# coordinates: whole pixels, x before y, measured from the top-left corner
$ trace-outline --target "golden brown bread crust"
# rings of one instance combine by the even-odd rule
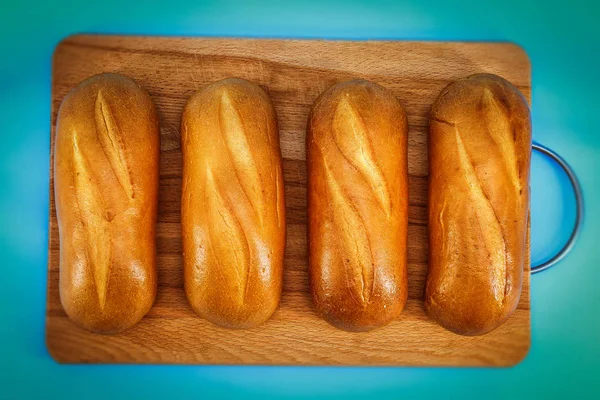
[[[429,134],[429,272],[426,293],[425,307],[430,317],[449,330],[464,335],[479,335],[493,330],[505,321],[515,309],[520,297],[524,266],[529,204],[529,174],[531,150],[531,130],[529,109],[526,101],[516,87],[496,75],[479,74],[460,80],[445,88],[431,108]]]
[[[407,161],[407,119],[400,104],[390,91],[371,82],[356,80],[338,84],[325,91],[315,103],[309,119],[307,139],[309,233],[309,269],[312,296],[317,312],[333,325],[349,331],[365,331],[386,325],[400,314],[407,300],[407,270],[406,265],[408,208]]]
[[[185,290],[190,304],[199,315],[218,325],[231,328],[249,328],[265,322],[277,308],[282,290],[283,265],[286,229],[283,176],[277,122],[274,109],[266,93],[255,84],[239,79],[227,79],[215,83],[194,94],[186,104],[182,119],[183,179],[182,206],[182,224]]]
[[[154,105],[148,93],[129,78],[113,74],[101,74],[84,80],[65,97],[59,110],[57,122],[54,155],[54,186],[60,238],[60,271],[59,286],[61,302],[68,316],[79,326],[98,333],[116,333],[134,325],[149,311],[155,298],[156,286],[155,231],[157,212],[158,177],[160,142],[158,121]]]

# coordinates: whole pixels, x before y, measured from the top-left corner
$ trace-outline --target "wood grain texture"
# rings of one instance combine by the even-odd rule
[[[419,365],[506,366],[519,362],[526,354],[530,344],[529,253],[521,298],[517,310],[503,326],[481,337],[459,336],[445,330],[427,318],[422,306],[427,269],[427,120],[430,107],[441,90],[452,81],[479,72],[495,73],[509,80],[530,100],[530,64],[523,49],[511,44],[415,42],[372,42],[236,39],[166,38],[79,35],[70,37],[59,44],[54,55],[52,90],[52,144],[54,140],[57,111],[64,96],[83,79],[100,72],[114,72],[131,77],[150,92],[158,109],[161,128],[161,160],[157,241],[159,284],[156,302],[147,316],[131,329],[114,336],[95,335],[76,327],[67,317],[60,304],[58,288],[59,246],[52,177],[50,181],[50,216],[46,342],[51,355],[62,363],[177,363],[200,364],[365,365]],[[409,214],[408,249],[409,300],[401,316],[388,326],[371,332],[351,333],[336,329],[315,315],[309,294],[307,265],[305,132],[308,114],[317,96],[332,84],[355,78],[369,79],[393,91],[405,109],[409,125]],[[278,116],[286,197],[287,239],[283,293],[280,306],[271,319],[257,328],[238,331],[219,328],[196,316],[186,301],[183,285],[180,209],[182,163],[179,126],[185,101],[197,90],[217,80],[234,76],[256,82],[270,95]]]

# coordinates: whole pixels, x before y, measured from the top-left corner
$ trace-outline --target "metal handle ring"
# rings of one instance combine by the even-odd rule
[[[580,185],[574,172],[567,162],[562,157],[552,150],[540,144],[534,142],[531,148],[553,159],[564,171],[567,175],[575,194],[576,210],[576,221],[572,232],[567,242],[556,254],[546,261],[535,266],[531,267],[531,274],[535,274],[548,269],[563,259],[573,247],[576,240],[580,232],[582,224],[584,211],[582,190]]]

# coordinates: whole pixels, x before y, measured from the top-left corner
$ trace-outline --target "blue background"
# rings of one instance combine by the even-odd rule
[[[600,46],[599,7],[590,1],[448,1],[437,5],[432,2],[348,1],[246,3],[169,0],[163,4],[146,1],[60,1],[49,4],[39,1],[12,1],[0,3],[0,237],[0,397],[24,398],[34,396],[74,398],[111,398],[116,395],[152,398],[173,395],[198,398],[224,394],[255,397],[266,395],[307,396],[337,395],[342,399],[370,395],[381,397],[445,397],[452,394],[462,397],[548,396],[583,395],[600,399],[600,290],[598,205],[600,162],[600,119],[597,115],[600,95]],[[44,320],[46,289],[51,57],[55,45],[65,36],[79,32],[94,33],[214,36],[243,36],[312,38],[513,41],[524,47],[532,60],[534,139],[558,151],[573,166],[583,186],[587,206],[583,233],[570,256],[551,270],[532,277],[532,346],[524,362],[510,369],[354,368],[142,366],[65,366],[54,363],[44,345]],[[573,223],[573,196],[566,180],[553,164],[536,154],[532,163],[532,256],[536,262],[563,244]]]

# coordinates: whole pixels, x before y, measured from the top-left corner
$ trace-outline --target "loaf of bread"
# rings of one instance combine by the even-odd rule
[[[155,239],[157,213],[158,177],[160,142],[157,114],[149,94],[129,78],[113,74],[102,74],[84,80],[66,96],[59,109],[54,148],[54,185],[60,242],[60,266],[59,289],[62,304],[67,314],[77,325],[97,333],[117,333],[135,324],[149,311],[155,298],[157,282]]]
[[[428,315],[448,330],[465,335],[479,335],[491,331],[503,323],[515,309],[519,300],[523,278],[529,210],[529,176],[531,149],[531,128],[528,104],[518,89],[504,79],[494,75],[478,74],[458,81],[445,88],[432,107],[429,124],[429,268],[425,304]]]
[[[184,255],[184,280],[187,297],[193,309],[202,317],[215,324],[230,328],[249,328],[265,322],[277,308],[282,290],[284,252],[286,233],[284,190],[278,128],[275,111],[267,94],[257,85],[241,79],[227,79],[215,83],[194,94],[186,104],[181,122],[183,161],[182,216],[182,235]]]
[[[408,216],[407,136],[408,130],[406,116],[399,102],[389,90],[368,81],[356,80],[338,84],[325,91],[316,101],[309,118],[307,140],[309,241],[309,270],[311,291],[316,311],[333,326],[350,331],[365,331],[386,325],[400,314],[407,300],[407,232]]]

